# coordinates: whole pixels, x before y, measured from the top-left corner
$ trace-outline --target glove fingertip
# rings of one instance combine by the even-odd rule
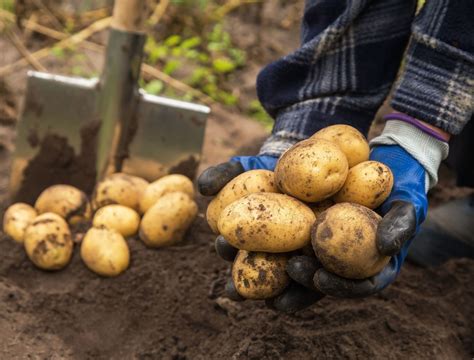
[[[225,293],[228,298],[234,301],[236,301],[241,302],[245,300],[245,298],[241,296],[238,292],[232,279],[231,277],[227,282],[225,286]]]
[[[215,243],[215,249],[218,255],[224,260],[229,262],[233,262],[239,250],[228,243],[226,239],[221,235],[220,235],[216,238]]]

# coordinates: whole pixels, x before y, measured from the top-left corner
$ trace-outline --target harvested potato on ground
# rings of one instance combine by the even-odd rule
[[[139,236],[146,245],[152,247],[160,247],[173,245],[181,240],[197,215],[198,209],[196,204],[187,194],[180,192],[174,192],[163,195],[145,214],[142,219],[139,230]]]
[[[345,183],[339,192],[334,196],[334,200],[338,203],[343,202],[352,202],[374,209],[381,205],[390,194],[393,184],[393,176],[391,170],[385,164],[375,161],[365,161],[350,169]]]
[[[39,214],[48,212],[52,212],[57,214],[66,220],[69,224],[74,225],[89,221],[91,216],[91,206],[85,193],[73,186],[69,185],[60,184],[48,187],[40,194],[35,203],[35,208]]]
[[[332,199],[327,199],[320,202],[314,203],[307,204],[313,212],[315,214],[316,218],[323,212],[335,204],[335,201]]]
[[[80,252],[81,257],[86,266],[92,271],[100,275],[108,277],[117,276],[128,268],[130,260],[130,252],[127,243],[122,235],[118,232],[114,230],[103,227],[101,228],[90,228],[82,240]]]
[[[3,231],[15,241],[19,243],[23,243],[26,228],[28,227],[37,215],[36,210],[31,206],[25,203],[17,203],[10,206],[5,212],[3,220]]]
[[[250,299],[259,300],[271,298],[281,293],[289,283],[289,277],[286,271],[286,267],[289,257],[285,254],[272,254],[260,252],[251,252],[240,250],[235,258],[232,269],[232,278],[236,289],[239,294],[245,298]]]
[[[330,197],[336,193],[343,185],[346,179],[348,170],[348,163],[346,157],[339,147],[332,142],[322,139],[307,139],[296,144],[283,154],[276,165],[275,174],[276,183],[280,190],[285,193],[306,202],[318,202]]]
[[[389,261],[390,257],[384,256],[379,253],[376,246],[376,235],[377,227],[381,217],[373,211],[361,205],[350,203],[341,203],[333,206],[321,214],[314,224],[312,231],[312,245],[318,259],[327,270],[345,278],[356,279],[363,279],[379,273]]]
[[[139,202],[145,190],[148,185],[147,181],[138,177],[122,173],[115,173],[105,177],[104,179],[97,184],[94,190],[92,203],[94,210],[96,210],[104,206],[114,204],[119,204],[133,209],[139,212]]]
[[[153,206],[160,197],[167,193],[180,191],[181,192],[187,194],[190,198],[194,199],[194,189],[192,181],[187,177],[183,175],[177,174],[170,174],[172,175],[167,175],[149,184],[146,188],[140,201],[140,210],[143,214],[152,206]]]
[[[297,200],[287,195],[274,193],[254,193],[245,196],[228,205],[222,212],[218,222],[218,230],[231,245],[241,250],[276,253],[293,251],[301,248],[310,242],[310,229],[315,220],[315,216],[309,207]]]
[[[71,258],[73,250],[73,243],[70,231],[66,222],[62,217],[54,213],[49,212],[37,216],[27,228],[25,233],[24,242],[26,253],[30,260],[39,268],[47,270],[57,270],[66,266],[69,262]]]
[[[131,236],[137,233],[140,221],[140,216],[136,211],[123,205],[114,204],[112,205],[108,205],[98,209],[93,218],[93,226],[99,228],[104,227],[118,231],[122,236],[126,237]]]
[[[328,140],[336,143],[347,157],[349,168],[369,159],[369,155],[370,149],[367,141],[363,134],[353,127],[348,125],[338,124],[340,125],[335,125],[329,126],[315,133],[311,138],[316,138]]]
[[[250,193],[265,192],[278,193],[279,191],[275,184],[274,173],[268,170],[251,170],[246,172],[245,172],[236,177],[223,187],[220,191],[209,204],[207,209],[206,216],[209,225],[214,232],[218,234],[217,222],[222,210],[231,203]]]

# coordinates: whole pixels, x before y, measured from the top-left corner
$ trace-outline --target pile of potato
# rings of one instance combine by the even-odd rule
[[[220,234],[239,251],[232,268],[232,277],[237,292],[247,299],[265,299],[280,294],[290,282],[285,270],[290,252],[298,251],[307,252],[311,247],[326,269],[346,278],[361,279],[374,275],[380,271],[390,259],[378,253],[375,242],[375,235],[380,216],[373,211],[387,198],[393,185],[393,175],[387,165],[369,160],[369,147],[366,139],[358,130],[346,125],[335,125],[321,130],[308,139],[297,143],[283,154],[277,164],[274,172],[266,170],[254,170],[243,173],[227,184],[210,203],[207,210],[207,220],[213,231]]]
[[[117,276],[128,268],[130,261],[130,253],[126,238],[139,234],[140,239],[149,247],[160,247],[172,245],[180,241],[197,215],[198,207],[194,200],[194,187],[190,179],[182,175],[174,174],[165,176],[151,183],[143,179],[123,173],[116,173],[108,176],[96,185],[90,201],[84,192],[70,185],[55,185],[46,189],[41,193],[33,207],[24,203],[17,203],[10,206],[4,214],[3,225],[4,232],[17,242],[24,245],[27,256],[37,267],[47,270],[57,270],[65,267],[71,259],[75,242],[80,242],[80,254],[83,261],[89,269],[102,276]]]

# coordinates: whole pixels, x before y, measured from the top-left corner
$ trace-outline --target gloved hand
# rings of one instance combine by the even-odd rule
[[[384,163],[391,169],[394,177],[394,183],[392,191],[387,200],[377,210],[383,217],[378,227],[376,237],[377,247],[381,254],[392,257],[389,263],[378,275],[362,280],[354,280],[343,278],[327,271],[321,267],[316,259],[306,256],[298,256],[290,259],[287,270],[292,279],[308,288],[316,289],[328,295],[339,297],[349,298],[370,296],[382,290],[395,280],[400,270],[408,251],[409,246],[420,225],[425,219],[428,206],[425,183],[426,175],[425,168],[399,145],[375,146],[370,155],[370,159]]]
[[[206,169],[200,176],[198,180],[198,189],[202,195],[211,196],[215,195],[230,181],[237,176],[246,171],[257,169],[261,169],[274,170],[278,159],[277,157],[269,156],[241,156],[239,157],[234,157],[228,162]],[[294,312],[309,306],[323,297],[322,293],[315,291],[295,282],[291,282],[284,292],[274,298],[267,300],[267,305],[280,311],[287,312]],[[229,244],[222,236],[218,236],[215,242],[216,251],[220,257],[227,261],[233,262],[238,250]],[[226,285],[226,295],[233,300],[238,301],[245,300],[237,292],[231,278]]]

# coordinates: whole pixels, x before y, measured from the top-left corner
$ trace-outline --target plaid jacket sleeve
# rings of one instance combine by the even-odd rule
[[[391,106],[397,110],[430,123],[452,134],[459,134],[472,117],[474,108],[474,0],[428,0],[413,23],[411,40],[407,52],[405,66],[396,84]]]
[[[261,154],[278,155],[296,142],[308,137],[320,129],[332,124],[343,123],[351,125],[366,133],[376,112],[392,87],[411,34],[404,68],[396,84],[392,105],[396,109],[436,125],[453,134],[459,133],[472,115],[474,90],[473,66],[474,48],[474,2],[470,0],[428,0],[424,8],[414,21],[417,0],[307,0],[302,26],[301,46],[293,53],[270,64],[261,71],[257,80],[257,89],[260,100],[267,111],[276,120],[272,134],[261,149]]]

